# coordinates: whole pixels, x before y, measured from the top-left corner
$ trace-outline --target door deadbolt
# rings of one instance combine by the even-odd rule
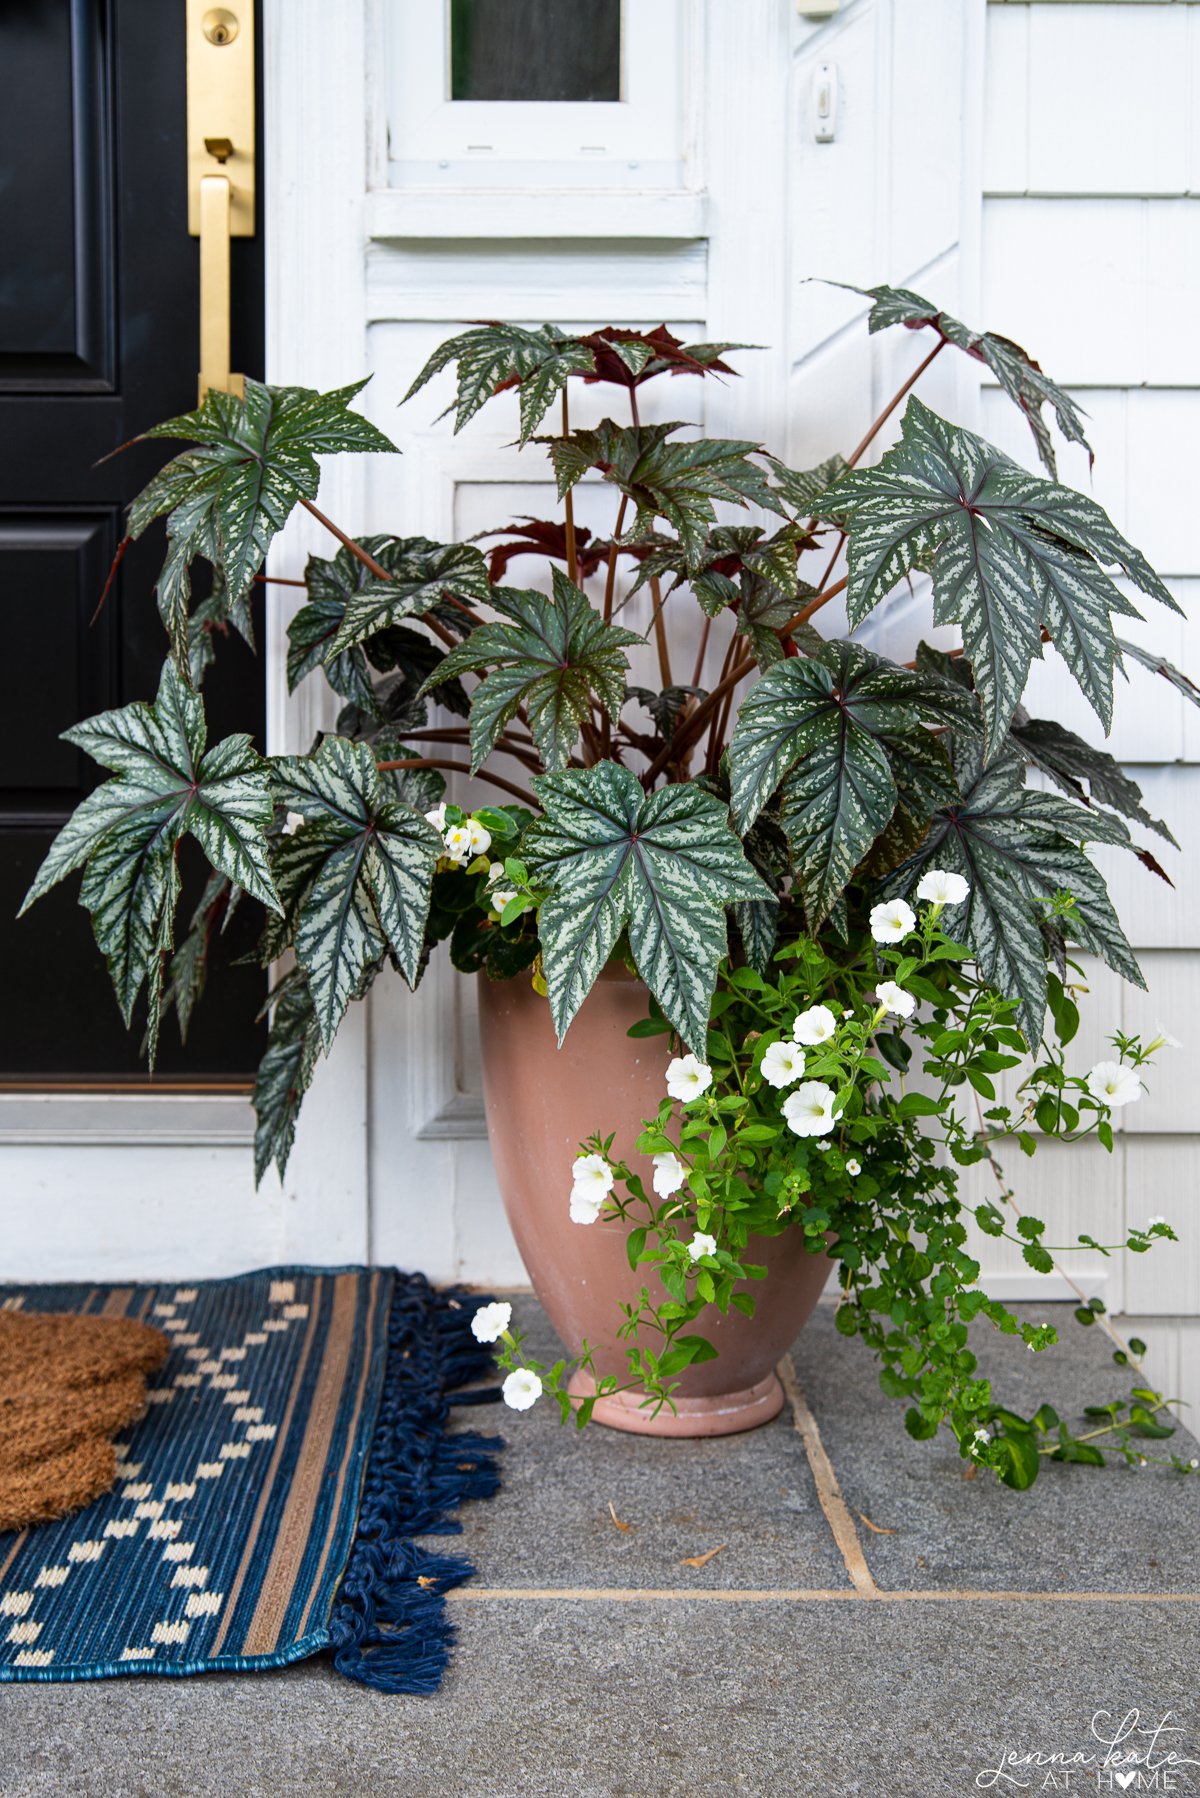
[[[236,38],[239,28],[237,17],[228,9],[219,7],[211,9],[203,15],[202,28],[205,37],[211,44],[220,47],[230,44]]]

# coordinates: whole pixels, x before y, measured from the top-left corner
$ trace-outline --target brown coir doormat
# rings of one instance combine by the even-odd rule
[[[147,1376],[164,1362],[170,1345],[162,1332],[134,1320],[54,1313],[32,1314],[0,1310],[0,1532],[57,1519],[88,1504],[111,1487],[115,1477],[113,1438],[145,1409]]]

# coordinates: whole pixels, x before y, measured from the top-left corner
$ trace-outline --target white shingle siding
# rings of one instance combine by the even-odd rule
[[[1021,341],[1087,410],[1097,459],[1091,483],[1084,454],[1069,449],[1059,457],[1062,476],[1096,497],[1163,573],[1190,617],[1183,622],[1147,605],[1147,623],[1129,630],[1190,672],[1200,669],[1200,535],[1195,497],[1195,445],[1200,434],[1200,342],[1194,329],[1200,285],[1200,8],[1174,0],[1016,4],[995,0],[987,17],[979,274],[982,322]],[[1171,824],[1183,853],[1149,840],[1177,885],[1171,891],[1124,854],[1101,852],[1113,897],[1151,988],[1140,994],[1098,971],[1077,1052],[1081,1064],[1096,1053],[1105,1028],[1165,1025],[1185,1042],[1185,1051],[1163,1056],[1148,1099],[1123,1114],[1114,1154],[1045,1145],[1032,1163],[1012,1154],[1008,1170],[1028,1208],[1047,1217],[1055,1240],[1068,1241],[1084,1228],[1101,1239],[1163,1213],[1184,1241],[1103,1264],[1096,1255],[1069,1262],[1085,1283],[1104,1276],[1103,1296],[1150,1345],[1152,1375],[1169,1390],[1200,1408],[1200,1118],[1194,1102],[1200,971],[1200,714],[1151,674],[1131,666],[1129,686],[1119,683],[1111,747],[1143,786],[1148,808]],[[1099,742],[1099,726],[1050,652],[1031,683],[1029,706]],[[999,392],[985,390],[981,404],[984,433],[1029,464],[1031,442],[1020,419]],[[1017,1277],[1020,1255],[985,1243],[984,1266]]]

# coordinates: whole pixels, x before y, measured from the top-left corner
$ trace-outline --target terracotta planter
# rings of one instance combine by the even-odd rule
[[[645,989],[621,968],[605,969],[558,1050],[547,1004],[523,977],[500,983],[480,975],[480,1022],[485,1105],[494,1160],[507,1215],[537,1295],[571,1356],[587,1337],[599,1374],[628,1378],[618,1304],[657,1282],[630,1271],[625,1250],[626,1228],[618,1221],[582,1227],[569,1219],[570,1168],[582,1139],[615,1130],[614,1155],[637,1166],[632,1149],[644,1118],[652,1116],[665,1092],[666,1038],[629,1039],[627,1029],[647,1014]],[[703,1331],[719,1351],[718,1358],[684,1371],[674,1413],[665,1408],[653,1419],[632,1392],[598,1402],[594,1419],[620,1429],[656,1435],[709,1436],[746,1430],[777,1416],[784,1398],[774,1367],[810,1315],[831,1269],[826,1257],[807,1254],[799,1230],[771,1238],[753,1240],[747,1258],[769,1266],[768,1279],[755,1285],[756,1316],[708,1314]],[[652,1171],[648,1159],[641,1168],[649,1192]]]

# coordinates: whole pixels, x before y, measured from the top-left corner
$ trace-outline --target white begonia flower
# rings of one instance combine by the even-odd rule
[[[466,820],[465,828],[468,833],[471,853],[472,857],[485,854],[491,846],[492,838],[490,832],[474,818]]]
[[[292,836],[306,824],[307,820],[305,814],[289,809],[281,832],[285,836]]]
[[[1086,1086],[1092,1096],[1111,1109],[1119,1109],[1140,1099],[1143,1091],[1141,1082],[1133,1068],[1124,1062],[1105,1060],[1095,1064],[1086,1077]]]
[[[470,828],[467,823],[449,826],[444,832],[445,852],[455,865],[461,867],[472,857]]]
[[[822,1003],[811,1007],[796,1017],[793,1027],[793,1038],[799,1044],[810,1047],[819,1045],[832,1039],[836,1033],[837,1021],[833,1011]]]
[[[703,1233],[696,1233],[688,1245],[688,1251],[690,1258],[694,1262],[707,1255],[715,1255],[717,1251],[717,1244],[715,1239],[712,1235]]]
[[[1193,1470],[1200,1469],[1200,1459],[1192,1458],[1189,1462],[1189,1467]]]
[[[446,804],[443,802],[424,814],[425,819],[440,833],[444,833],[446,828]]]
[[[969,884],[961,874],[939,869],[930,869],[921,878],[916,891],[917,899],[940,905],[958,905],[966,899],[970,890]]]
[[[687,1170],[681,1160],[672,1151],[653,1155],[653,1190],[661,1197],[669,1197],[683,1186]]]
[[[503,878],[505,871],[503,863],[494,861],[489,864],[487,875],[487,884],[489,889],[493,887]]]
[[[909,1018],[914,1014],[916,1003],[914,997],[894,981],[882,981],[876,988],[878,1003],[887,1010],[901,1018]]]
[[[572,1222],[584,1225],[590,1225],[596,1222],[604,1204],[604,1195],[587,1187],[574,1187],[570,1195],[569,1214]]]
[[[845,1170],[848,1176],[855,1178],[861,1174],[861,1165],[857,1159],[851,1158],[845,1162]]]
[[[1156,1053],[1163,1048],[1179,1049],[1184,1045],[1170,1033],[1160,1023],[1155,1026],[1155,1033],[1151,1041],[1146,1045],[1145,1054],[1150,1055]]]
[[[509,1373],[502,1385],[502,1395],[505,1403],[514,1410],[523,1411],[529,1409],[543,1393],[543,1384],[539,1375],[527,1368],[518,1368]]]
[[[781,1088],[791,1085],[802,1078],[805,1070],[806,1060],[803,1049],[793,1043],[779,1041],[770,1045],[764,1053],[761,1064],[762,1076],[772,1087]]]
[[[503,912],[506,906],[518,896],[515,890],[500,888],[492,890],[490,897],[490,902],[493,908],[498,914]]]
[[[916,915],[904,899],[896,899],[871,908],[869,920],[871,933],[875,942],[891,944],[903,942],[916,928]]]
[[[671,1060],[668,1066],[666,1080],[667,1093],[673,1099],[685,1104],[700,1097],[712,1083],[712,1069],[689,1052],[682,1057]]]
[[[498,1340],[508,1327],[512,1316],[512,1307],[510,1303],[497,1301],[481,1306],[475,1313],[471,1323],[472,1334],[482,1343],[492,1343]]]
[[[823,1082],[811,1081],[804,1083],[791,1092],[783,1102],[782,1113],[789,1127],[796,1135],[821,1137],[834,1123],[832,1108],[835,1096],[833,1089]]]

